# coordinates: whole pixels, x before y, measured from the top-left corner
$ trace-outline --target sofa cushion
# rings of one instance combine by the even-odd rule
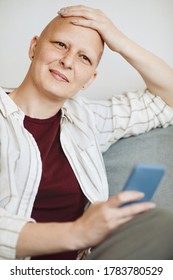
[[[159,207],[173,208],[173,126],[165,128],[158,128],[151,131],[147,133],[140,135],[122,139],[110,147],[108,151],[103,155],[106,167],[108,179],[110,196],[117,193],[121,190],[131,171],[134,165],[138,163],[154,163],[158,163],[166,166],[166,173],[162,181],[153,198]]]

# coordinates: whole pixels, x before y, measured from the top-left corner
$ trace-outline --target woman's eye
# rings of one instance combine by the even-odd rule
[[[55,42],[57,46],[58,45],[60,47],[61,47],[66,49],[68,47],[62,42]]]
[[[85,55],[83,55],[81,56],[83,60],[90,63],[91,65],[91,63],[90,59]]]

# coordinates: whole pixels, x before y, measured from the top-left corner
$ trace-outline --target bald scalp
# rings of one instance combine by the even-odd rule
[[[53,31],[55,28],[56,25],[57,27],[57,23],[60,22],[61,18],[61,16],[57,15],[59,16],[57,16],[51,20],[43,30],[40,35],[40,38],[47,36],[48,33]]]
[[[74,19],[84,19],[81,17],[63,17],[59,15],[58,15],[54,18],[53,18],[43,30],[40,35],[41,36],[39,37],[44,36],[49,32],[52,31],[56,31],[57,27],[58,22],[59,24],[63,24],[63,22],[69,22],[69,24],[71,24],[71,20]],[[101,36],[96,30],[92,29],[90,30],[92,30],[98,34],[103,46],[104,46],[104,42]],[[89,27],[79,26],[82,28],[87,28]]]

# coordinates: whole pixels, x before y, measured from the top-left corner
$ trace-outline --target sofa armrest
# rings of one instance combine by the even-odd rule
[[[153,198],[153,199],[157,204],[158,206],[173,209],[173,126],[170,126],[166,128],[158,128],[151,131],[147,133],[140,135],[122,139],[110,147],[108,151],[103,155],[105,163],[108,179],[110,196],[117,193],[121,190],[131,171],[134,165],[138,163],[154,163],[162,164],[166,166],[166,173],[162,181]]]

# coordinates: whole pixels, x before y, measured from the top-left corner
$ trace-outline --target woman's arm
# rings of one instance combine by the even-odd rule
[[[77,6],[73,6],[64,8],[60,10],[59,13],[62,17],[75,16],[83,17],[86,19],[75,19],[71,22],[76,25],[85,26],[97,30],[109,48],[113,51],[118,53],[132,65],[140,74],[145,82],[147,87],[150,92],[161,97],[168,105],[173,107],[173,69],[166,64],[163,60],[159,58],[155,55],[141,47],[137,44],[131,40],[118,29],[109,18],[106,17],[102,11],[81,5]]]
[[[144,195],[139,192],[133,191],[129,192],[124,192],[111,197],[108,201],[95,203],[89,207],[89,208],[80,218],[73,222],[61,223],[26,223],[19,236],[16,251],[16,257],[19,258],[30,256],[47,254],[73,250],[79,250],[94,246],[98,244],[105,239],[108,234],[130,220],[136,215],[152,208],[156,205],[150,202],[134,204],[120,208],[118,206],[129,201],[140,199]]]
[[[23,228],[19,236],[16,251],[16,257],[21,258],[30,256],[34,256],[46,254],[61,252],[68,250],[75,250],[76,245],[75,240],[69,233],[71,232],[72,223],[34,223],[28,222]]]

